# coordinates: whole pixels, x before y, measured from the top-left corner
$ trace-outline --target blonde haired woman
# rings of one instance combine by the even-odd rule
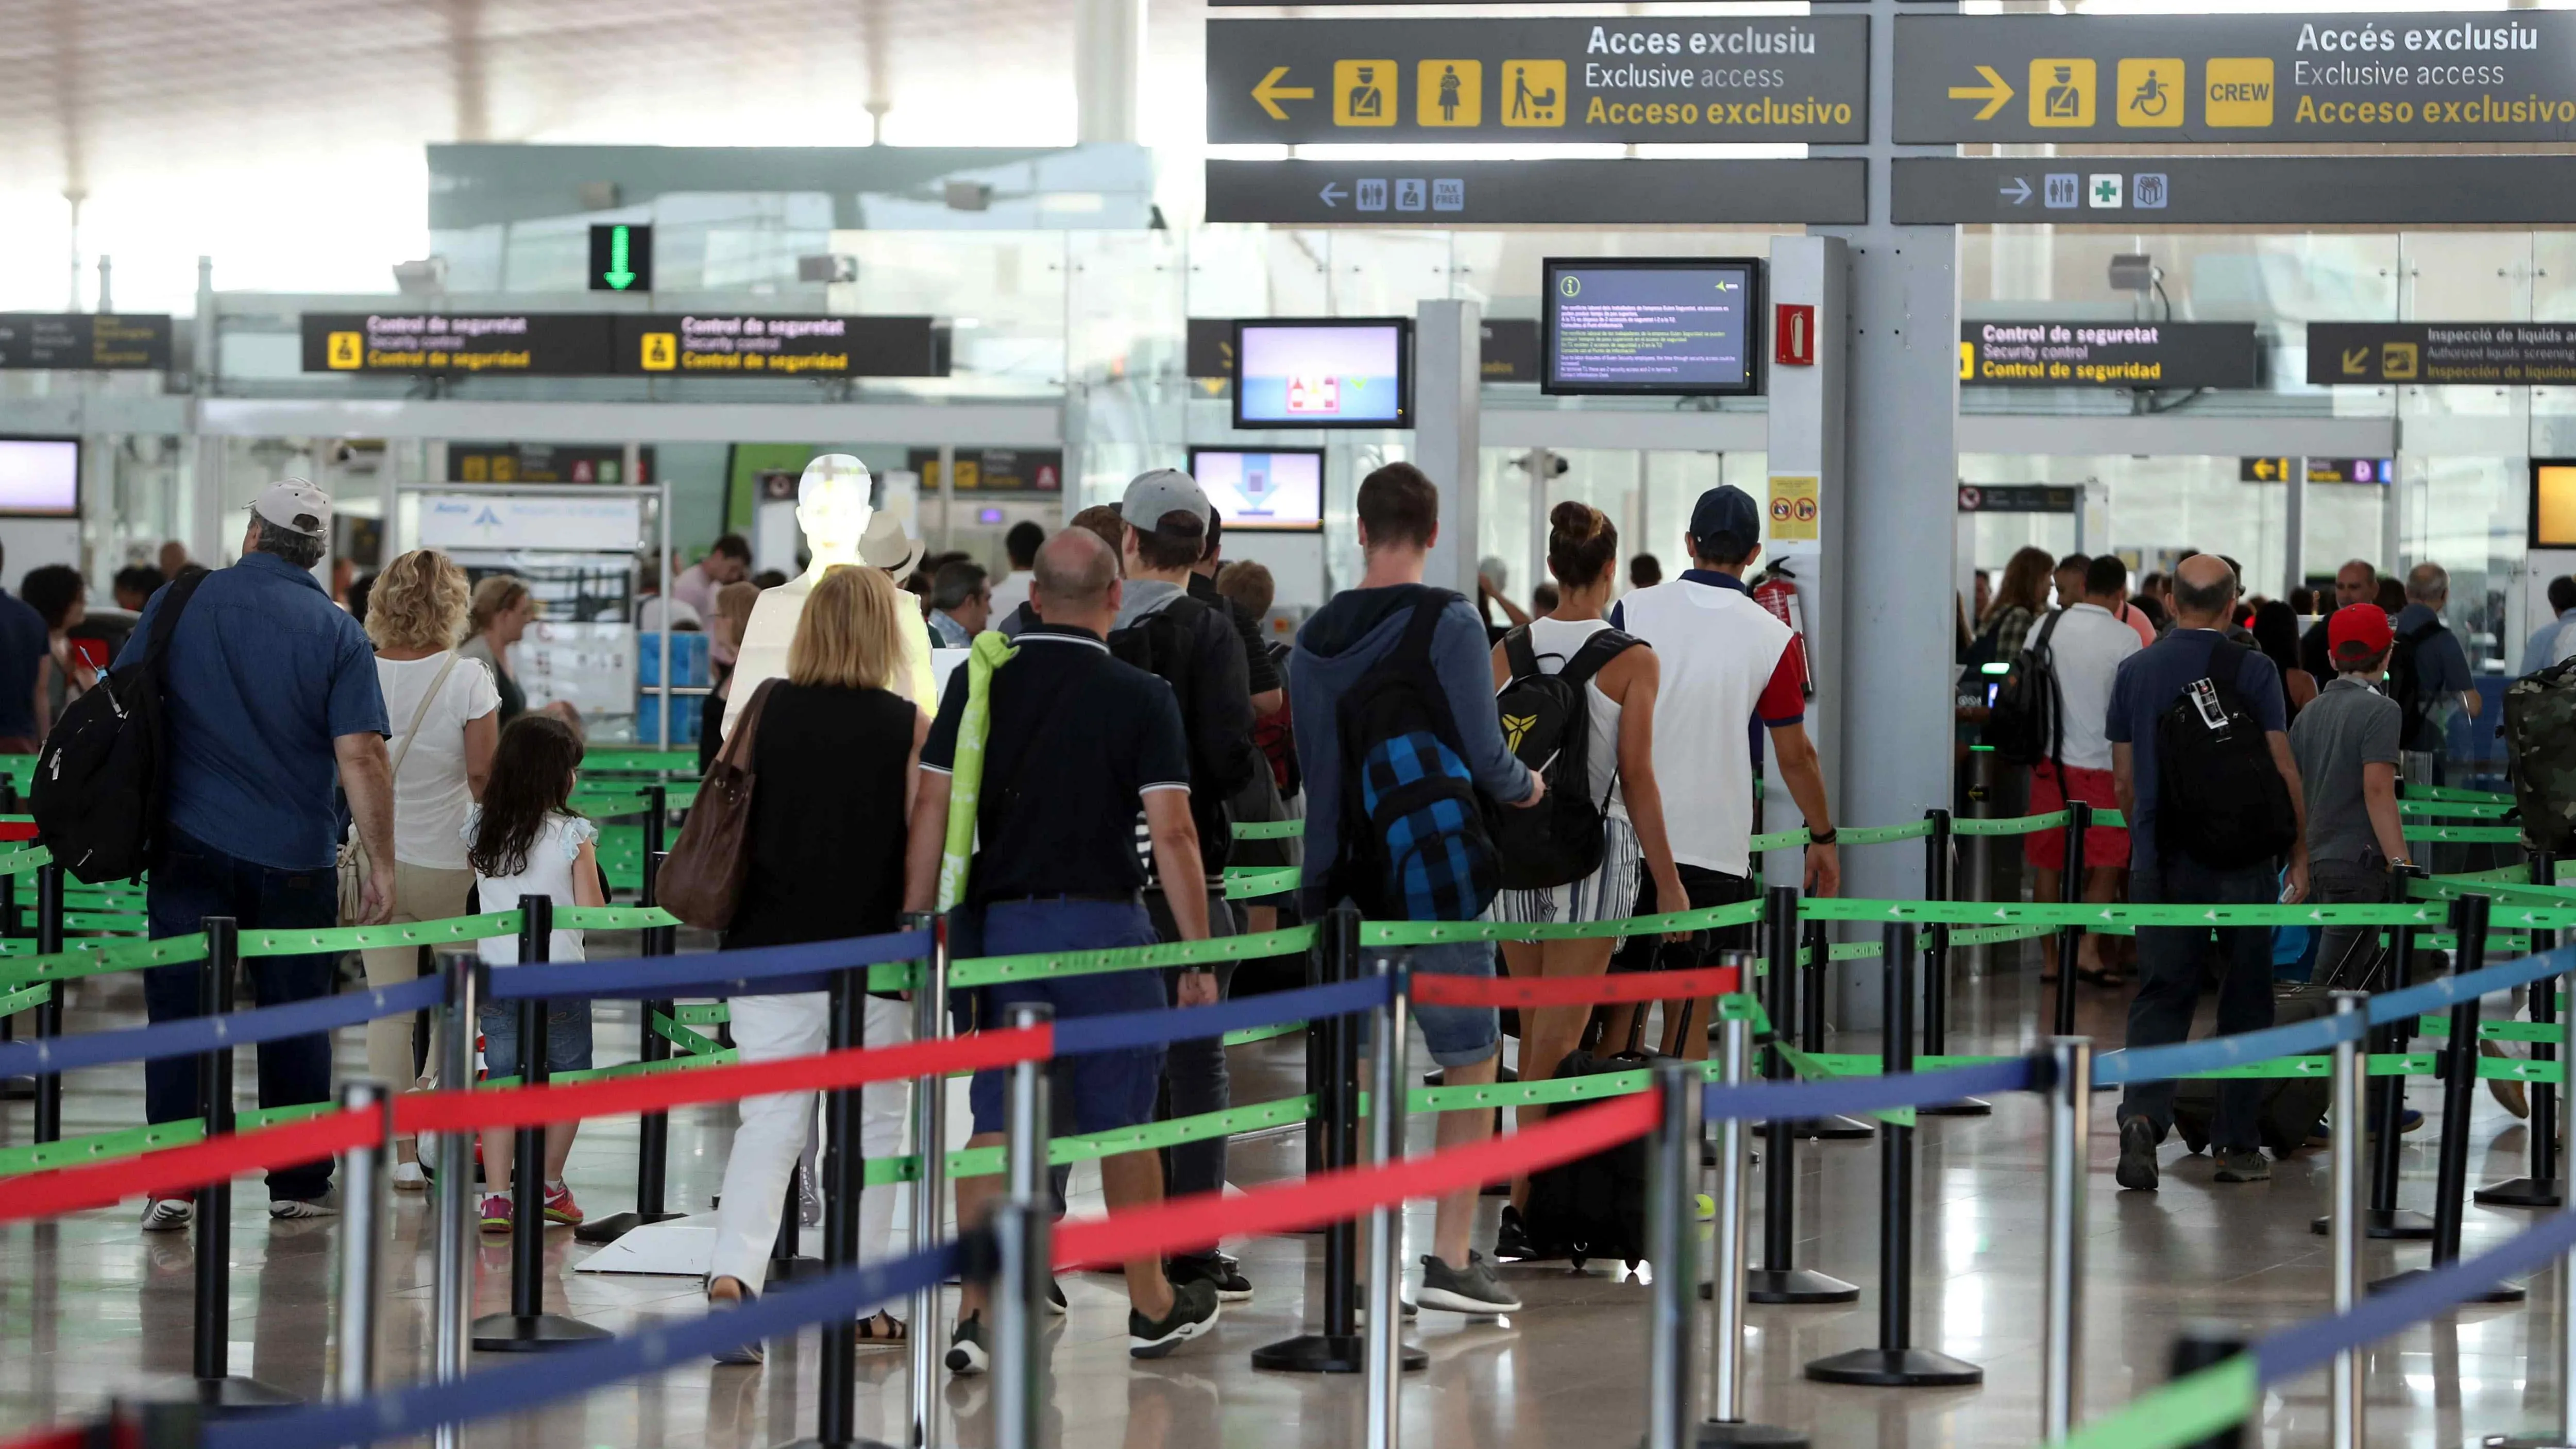
[[[843,565],[828,570],[805,600],[782,680],[761,687],[750,764],[763,785],[755,790],[746,834],[747,880],[726,948],[819,941],[890,932],[899,927],[912,783],[929,718],[894,688],[906,659],[903,631],[920,629],[918,611],[881,569]],[[817,1094],[796,1092],[744,1099],[722,1190],[719,1230],[707,1286],[711,1300],[730,1303],[758,1292],[779,1224],[785,1190],[815,1126]],[[732,998],[732,1034],[745,1062],[821,1053],[827,1045],[827,995],[814,993]],[[864,1158],[892,1157],[902,1150],[906,1086],[895,1081],[868,1085],[862,1093],[861,1148]],[[860,1255],[864,1262],[886,1256],[895,1196],[882,1188],[861,1196]],[[909,1038],[909,1007],[891,996],[871,996],[865,1011],[865,1045],[883,1047]],[[858,1325],[863,1345],[901,1343],[907,1326],[880,1311]],[[760,1345],[718,1357],[725,1363],[759,1363]]]
[[[453,561],[433,550],[416,550],[399,556],[380,573],[371,592],[365,628],[377,647],[377,671],[389,722],[397,732],[387,745],[394,764],[394,923],[463,916],[473,879],[462,831],[471,807],[482,796],[498,735],[500,697],[488,668],[453,647],[465,628],[470,603],[465,575]],[[368,1073],[386,1083],[411,1084],[416,1080],[413,1019],[409,1014],[372,1021],[367,1031]],[[386,988],[417,977],[425,948],[391,947],[363,952],[369,986]],[[398,1139],[394,1186],[405,1191],[426,1186],[412,1139]]]

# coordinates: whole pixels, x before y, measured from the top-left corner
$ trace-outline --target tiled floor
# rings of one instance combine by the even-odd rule
[[[1914,1391],[1823,1387],[1800,1376],[1806,1360],[1874,1340],[1878,1295],[1838,1308],[1755,1308],[1748,1349],[1755,1417],[1807,1429],[1819,1445],[2025,1446],[2036,1440],[2041,1150],[2036,1103],[2006,1098],[1990,1119],[1927,1119],[1918,1141],[1921,1200],[1914,1338],[1985,1366],[1982,1388]],[[2263,1185],[2216,1188],[2207,1162],[2167,1146],[2165,1190],[2150,1196],[2111,1189],[2108,1100],[2100,1103],[2087,1246],[2083,1396],[2095,1415],[2162,1381],[2172,1340],[2189,1324],[2260,1333],[2327,1307],[2326,1240],[2306,1230],[2326,1191],[2327,1156],[2307,1153]],[[1123,1299],[1112,1278],[1070,1278],[1071,1315],[1051,1330],[1050,1442],[1072,1449],[1193,1449],[1214,1445],[1359,1445],[1359,1383],[1254,1372],[1249,1350],[1298,1331],[1319,1299],[1319,1239],[1302,1237],[1235,1244],[1259,1292],[1211,1337],[1153,1365],[1132,1365],[1123,1352]],[[84,1413],[110,1397],[167,1388],[190,1364],[191,1249],[185,1235],[143,1236],[130,1206],[0,1230],[0,1437]],[[1432,1363],[1405,1391],[1406,1440],[1447,1449],[1632,1444],[1643,1427],[1644,1286],[1605,1273],[1507,1269],[1528,1307],[1505,1324],[1427,1316],[1416,1335]],[[2469,1309],[2384,1343],[2369,1360],[2372,1441],[2439,1445],[2554,1423],[2557,1275],[2549,1273],[2522,1306]],[[469,1433],[476,1446],[758,1449],[811,1431],[816,1347],[811,1332],[757,1370],[693,1364]],[[231,1318],[233,1367],[309,1397],[324,1390],[337,1221],[271,1225],[255,1181],[239,1190]],[[1802,1148],[1799,1262],[1875,1284],[1878,1152],[1867,1141]],[[587,1250],[559,1231],[548,1249],[548,1304],[615,1330],[696,1311],[694,1282],[571,1273]],[[422,1376],[430,1290],[427,1210],[419,1197],[395,1199],[382,1354],[389,1382]],[[2043,1001],[2027,973],[2015,971],[1961,986],[1957,1042],[2000,1050],[2023,1038]],[[592,1213],[616,1211],[631,1196],[633,1123],[605,1122],[584,1131],[569,1176]],[[701,1207],[720,1177],[729,1116],[698,1109],[674,1122],[671,1169],[676,1206]],[[68,1130],[102,1130],[139,1120],[139,1074],[115,1068],[74,1077]],[[862,1432],[898,1440],[907,1396],[905,1356],[880,1350],[859,1356]],[[2266,1443],[2319,1443],[2325,1434],[2322,1373],[2266,1396],[2261,1413]],[[2476,1181],[2520,1175],[2523,1131],[2481,1095],[2471,1160]],[[1293,1041],[1238,1050],[1237,1100],[1289,1094],[1301,1079]],[[987,1383],[943,1379],[943,1444],[988,1445]],[[79,994],[74,1029],[94,1029],[140,1013],[131,979],[109,978]],[[1248,1144],[1233,1159],[1238,1183],[1295,1170],[1301,1145],[1292,1133]],[[2408,1140],[2406,1202],[2430,1206],[2433,1127]],[[2532,1215],[2471,1207],[2468,1252],[2502,1241]],[[508,1253],[497,1243],[480,1254],[480,1306],[505,1306]],[[602,1007],[601,1060],[632,1053],[632,1014]],[[2372,1244],[2365,1267],[2374,1276],[2422,1261],[2423,1247]],[[2113,1002],[2088,1000],[2085,1025],[2116,1040]],[[10,1103],[0,1141],[26,1141],[26,1107]],[[1409,1216],[1415,1254],[1430,1228],[1427,1209]],[[342,1062],[355,1069],[361,1048],[347,1033]]]

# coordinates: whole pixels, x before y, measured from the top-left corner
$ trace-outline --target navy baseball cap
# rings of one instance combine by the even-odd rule
[[[1702,494],[1693,508],[1689,530],[1692,536],[1706,543],[1722,533],[1731,535],[1747,546],[1759,544],[1762,536],[1760,512],[1754,500],[1742,490],[1732,485],[1721,485]]]

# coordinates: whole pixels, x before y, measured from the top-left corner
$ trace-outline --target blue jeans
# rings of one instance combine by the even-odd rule
[[[1133,947],[1156,944],[1151,920],[1140,903],[1064,898],[999,901],[984,908],[981,951],[994,956]],[[1164,1063],[1163,1047],[1092,1052],[1070,1057],[1063,1071],[1072,1093],[1072,1135],[1084,1135],[1151,1123]],[[1008,1007],[1021,1001],[1049,1004],[1058,1022],[1082,1017],[1167,1009],[1169,1004],[1159,971],[1131,970],[994,985],[983,989],[983,1021],[989,1030],[1008,1027]],[[1003,1131],[1005,1069],[976,1071],[968,1090],[975,1133]]]
[[[593,1044],[591,1004],[587,999],[545,1002],[546,1065],[550,1074],[593,1069]],[[478,1011],[478,1028],[482,1037],[485,1073],[492,1078],[520,1077],[523,1073],[519,1043],[519,1001],[481,1004]]]
[[[337,925],[337,882],[332,867],[287,872],[240,859],[172,830],[162,856],[152,867],[147,894],[149,936],[156,939],[196,933],[206,916],[232,916],[240,931],[327,928]],[[332,1048],[327,1033],[266,1042],[258,1048],[258,1103],[263,1109],[326,1102],[331,1098]],[[243,964],[254,1006],[266,1007],[326,996],[334,991],[332,953],[250,957]],[[180,1057],[145,1063],[147,1121],[158,1124],[201,1116],[198,1057]],[[202,961],[152,967],[142,972],[148,1019],[155,1023],[200,1016],[205,965]],[[271,1199],[317,1199],[329,1190],[333,1163],[327,1158],[267,1174]]]
[[[2219,1036],[2263,1030],[2275,1024],[2269,928],[2141,927],[2137,930],[2139,989],[2129,1008],[2126,1047],[2132,1050],[2187,1041],[2201,991],[2204,953],[2214,928],[2222,961],[2215,1029]],[[2279,898],[2277,875],[2268,863],[2223,872],[2182,859],[2159,860],[2153,868],[2133,872],[2130,898],[2135,904],[2271,904]],[[2217,1152],[2256,1150],[2260,1144],[2257,1120],[2263,1083],[2255,1079],[2220,1080],[2210,1145]],[[2172,1124],[2173,1081],[2129,1084],[2116,1114],[2120,1122],[2144,1117],[2161,1140]]]

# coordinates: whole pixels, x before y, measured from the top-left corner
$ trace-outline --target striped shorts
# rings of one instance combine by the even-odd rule
[[[1601,865],[1592,875],[1566,885],[1545,888],[1504,890],[1496,896],[1490,918],[1504,924],[1583,923],[1622,919],[1631,914],[1637,902],[1642,856],[1638,840],[1627,818],[1614,815],[1605,818],[1605,848]]]

